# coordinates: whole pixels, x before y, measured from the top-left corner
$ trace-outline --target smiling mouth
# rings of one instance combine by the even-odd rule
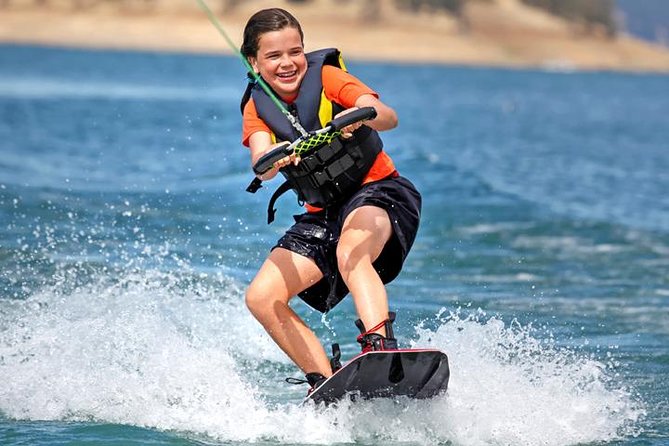
[[[289,79],[297,75],[297,70],[292,71],[283,73],[277,73],[277,77],[281,79]]]

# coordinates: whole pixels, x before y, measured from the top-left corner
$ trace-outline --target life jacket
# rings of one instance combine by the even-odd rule
[[[268,224],[274,220],[274,204],[280,195],[290,189],[294,190],[300,204],[306,203],[319,208],[327,208],[340,204],[357,190],[382,149],[383,145],[378,133],[369,127],[362,125],[349,139],[335,138],[330,143],[319,146],[302,155],[298,165],[291,164],[280,169],[286,180],[271,197],[268,208]],[[298,120],[308,133],[321,128],[346,107],[326,99],[322,83],[322,66],[328,64],[346,70],[338,49],[323,49],[306,54],[308,68],[300,86],[296,100],[286,107]],[[290,122],[258,84],[250,84],[241,105],[242,111],[249,97],[253,98],[258,115],[271,129],[274,142],[293,141],[301,136],[293,127]],[[254,193],[260,186],[260,181],[254,181],[247,190]]]

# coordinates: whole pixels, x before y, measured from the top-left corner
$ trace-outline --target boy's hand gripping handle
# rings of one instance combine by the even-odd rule
[[[332,120],[324,126],[324,129],[328,128],[328,131],[338,131],[347,126],[357,122],[373,119],[377,116],[376,110],[372,107],[363,107],[341,116]]]
[[[287,142],[286,142],[265,153],[253,166],[253,170],[255,174],[260,175],[268,171],[273,167],[274,163],[293,153],[293,146]]]
[[[314,132],[318,134],[328,132],[336,132],[347,126],[357,122],[373,119],[377,116],[376,110],[372,107],[363,107],[334,119],[327,123],[322,129]],[[300,138],[289,145],[288,141],[276,147],[262,156],[253,166],[253,170],[256,175],[260,175],[270,170],[276,162],[293,153],[295,147],[306,138]]]

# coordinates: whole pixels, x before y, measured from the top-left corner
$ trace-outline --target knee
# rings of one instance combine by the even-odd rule
[[[264,312],[264,311],[269,305],[269,298],[266,293],[263,292],[262,289],[253,283],[247,288],[245,296],[245,301],[246,305],[249,310],[256,318],[260,318]]]
[[[245,296],[245,302],[247,307],[254,317],[259,320],[264,320],[267,316],[276,311],[275,309],[277,304],[287,304],[288,299],[283,299],[274,292],[272,292],[272,289],[252,282],[250,286],[247,288]]]
[[[349,274],[362,259],[356,254],[356,250],[351,246],[344,244],[340,244],[337,248],[336,254],[337,260],[337,265],[340,272],[344,278]]]

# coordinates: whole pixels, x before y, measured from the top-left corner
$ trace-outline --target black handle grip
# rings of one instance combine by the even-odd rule
[[[358,109],[334,119],[328,123],[325,127],[330,127],[330,131],[338,131],[347,126],[357,122],[367,120],[374,119],[377,115],[376,110],[372,107],[365,107]]]
[[[272,168],[274,163],[280,160],[289,155],[293,152],[293,149],[287,141],[281,145],[276,147],[270,151],[264,154],[253,166],[253,170],[255,174],[259,175],[263,174],[268,171]]]

